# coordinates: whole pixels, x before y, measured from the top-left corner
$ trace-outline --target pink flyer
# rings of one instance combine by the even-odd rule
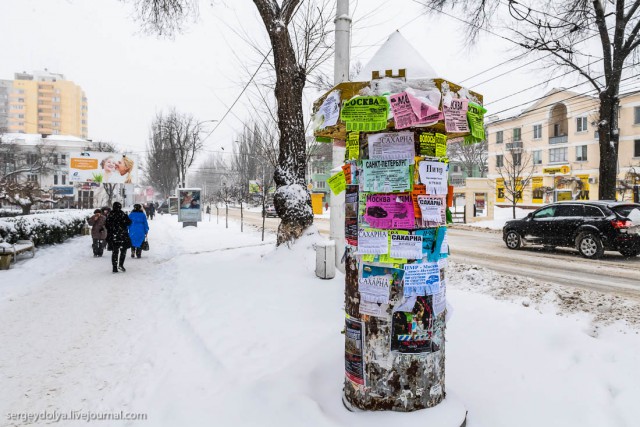
[[[438,122],[438,121],[443,119],[443,114],[438,108],[428,104],[420,99],[407,93],[412,109],[417,119],[415,124],[426,124]]]
[[[415,229],[415,220],[413,202],[409,193],[402,193],[400,194],[373,194],[367,195],[366,202],[366,209],[364,217],[365,221],[372,227],[382,229]]]
[[[467,133],[470,131],[469,126],[467,121],[468,99],[464,98],[452,99],[446,97],[443,101],[443,110],[445,119],[446,131],[453,133]]]
[[[409,98],[409,94],[405,92],[401,92],[396,94],[391,95],[389,99],[394,117],[395,129],[402,129],[410,127],[414,125],[416,121],[416,117],[413,111]]]

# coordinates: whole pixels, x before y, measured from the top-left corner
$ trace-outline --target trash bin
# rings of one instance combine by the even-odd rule
[[[327,240],[315,244],[316,254],[316,276],[323,279],[331,279],[335,277],[335,241],[331,240]]]

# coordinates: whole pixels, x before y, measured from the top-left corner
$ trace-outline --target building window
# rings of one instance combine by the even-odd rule
[[[62,185],[65,185],[66,183],[66,177],[67,179],[66,175],[62,174],[64,175],[61,175],[61,181]]]
[[[640,157],[640,140],[635,140],[634,143],[634,157]]]
[[[323,181],[315,181],[315,188],[320,189],[325,189],[326,187],[325,182]]]
[[[640,107],[634,107],[634,124],[640,124]]]
[[[513,131],[513,141],[521,141],[521,128],[514,128]]]
[[[460,172],[460,166],[458,165],[453,165],[453,172],[456,173]]]
[[[54,180],[54,185],[58,185],[58,175],[55,175],[53,176]]]
[[[535,150],[537,151],[533,151],[533,164],[535,165],[542,164],[542,150]]]
[[[503,167],[503,155],[496,155],[496,167],[498,168]]]
[[[542,137],[542,126],[541,124],[537,124],[533,126],[533,138],[536,139],[541,139]]]
[[[522,153],[513,153],[512,157],[514,166],[519,166],[521,165],[522,157]]]
[[[34,174],[28,174],[27,177],[27,181],[32,182],[38,182],[38,176]]]
[[[586,132],[587,130],[587,118],[585,117],[578,117],[576,120],[577,133],[578,132]]]
[[[581,146],[577,146],[576,149],[576,161],[587,161],[587,148],[586,144]]]
[[[502,144],[503,142],[503,131],[497,131],[496,134],[496,144]]]
[[[21,102],[24,103],[25,101],[25,99],[23,98],[18,98],[17,102]]]
[[[36,154],[27,154],[26,158],[27,162],[28,165],[32,165],[36,164],[38,159]]]
[[[568,150],[565,146],[564,148],[554,148],[549,150],[549,163],[567,162],[567,154]]]

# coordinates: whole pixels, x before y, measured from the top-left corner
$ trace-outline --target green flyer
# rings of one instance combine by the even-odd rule
[[[478,140],[485,140],[484,120],[483,122],[484,116],[487,110],[483,107],[478,104],[469,101],[468,107],[467,116],[468,121],[471,131],[473,137]]]
[[[346,148],[346,160],[357,160],[359,157],[359,132],[350,132],[347,137],[345,142]]]
[[[326,180],[334,195],[340,194],[343,190],[344,192],[346,188],[346,179],[343,171],[342,170]]]
[[[443,134],[436,132],[426,132],[419,135],[420,148],[420,155],[434,157],[446,157],[446,152],[447,136]]]
[[[357,96],[344,103],[340,115],[341,120],[346,123],[346,131],[365,131],[369,132],[383,130],[387,128],[387,119],[389,108],[389,104],[386,98],[382,96]]]

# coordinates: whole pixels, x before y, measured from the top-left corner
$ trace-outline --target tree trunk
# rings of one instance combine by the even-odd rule
[[[512,218],[515,219],[516,219],[516,203],[514,202],[512,206]]]
[[[600,162],[599,169],[600,173],[599,178],[599,200],[616,200],[616,195],[618,152],[618,143],[619,139],[617,114],[618,116],[618,103],[617,95],[613,94],[609,91],[605,91],[600,94],[600,105],[599,109],[600,121],[598,125],[599,137]]]
[[[243,232],[243,203],[241,200],[240,204],[241,212],[241,232]]]
[[[225,203],[225,223],[227,229],[228,227],[228,205],[229,204]]]
[[[29,215],[31,210],[32,205],[28,204],[30,205],[21,205],[22,213],[22,215]]]
[[[253,0],[260,12],[271,42],[274,59],[274,67],[276,74],[275,96],[277,103],[278,126],[280,135],[278,165],[274,173],[274,178],[277,188],[274,198],[274,206],[281,220],[278,230],[277,245],[290,242],[300,237],[305,229],[313,223],[313,216],[310,197],[305,180],[306,156],[306,147],[302,101],[302,94],[306,79],[305,70],[297,64],[296,54],[293,48],[286,22],[282,15],[282,9],[274,10],[272,6],[266,2]]]

